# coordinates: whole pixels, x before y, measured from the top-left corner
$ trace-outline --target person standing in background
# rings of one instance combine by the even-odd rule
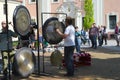
[[[79,31],[78,32],[78,27],[76,25],[75,30],[75,42],[76,52],[80,53],[81,49],[80,51],[81,39],[81,35]]]
[[[0,31],[0,49],[2,57],[3,65],[3,75],[4,75],[2,79],[3,80],[7,80],[8,76],[7,77],[8,71],[7,72],[8,65],[8,51],[10,54],[10,61],[12,61],[14,54],[12,51],[13,49],[12,41],[12,37],[17,37],[17,34],[14,32],[8,29],[7,30],[7,26],[6,21],[2,21],[1,24],[2,25],[2,29]]]
[[[86,32],[83,27],[81,30],[81,44],[85,44],[86,42]]]
[[[98,26],[98,40],[99,46],[102,46],[103,44],[103,27],[102,26]]]
[[[30,33],[29,42],[30,42],[29,46],[31,49],[35,49],[35,33],[33,25],[30,25]]]
[[[103,39],[102,37],[103,41],[102,39],[103,43],[105,40],[105,45],[107,45],[107,35],[106,26],[103,26],[103,32],[102,30],[103,34],[102,35]]]
[[[89,47],[90,45],[90,41],[89,34],[89,30],[90,29],[86,30],[86,34],[85,38],[86,36],[86,42],[87,40]]]
[[[92,27],[90,28],[89,33],[92,45],[92,48],[96,49],[97,47],[97,40],[98,32],[98,28],[96,27],[96,23],[93,23]]]
[[[116,47],[117,46],[119,46],[119,27],[118,22],[115,27],[115,39],[117,43]]]

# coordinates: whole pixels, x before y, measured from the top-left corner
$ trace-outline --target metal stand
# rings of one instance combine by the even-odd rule
[[[8,34],[9,36],[8,31],[8,11],[7,0],[5,0],[5,8],[6,16],[6,20],[7,32],[7,40],[8,42],[7,43],[8,47],[7,45],[8,55],[8,80],[11,80],[10,69],[10,58],[9,45],[9,38]]]
[[[39,46],[38,44],[38,75],[42,75],[47,76],[51,74],[45,72],[45,63],[44,58],[45,60],[45,56],[44,53],[45,55],[44,46],[43,40],[44,42],[43,38],[42,39],[42,65],[43,63],[42,68],[43,66],[42,70],[42,74],[40,71],[40,61],[41,63],[40,59]],[[36,6],[37,20],[37,29],[38,27],[37,32],[37,36],[38,40],[37,41],[39,45],[39,26],[38,28],[39,24],[39,18],[38,14],[40,14],[38,11],[38,0],[36,0]],[[53,13],[43,12],[45,13],[41,13],[41,28],[43,25],[43,14],[62,14],[66,16],[68,15],[65,13]],[[42,37],[43,37],[43,30],[42,32]]]
[[[36,9],[37,21],[37,35],[38,41],[37,39],[38,45],[39,43],[39,29],[38,24],[39,26],[39,22],[38,19],[39,21],[38,12],[38,0],[36,0]],[[39,51],[39,44],[38,46],[38,75],[40,72],[40,62],[39,64],[40,60],[40,58],[39,55],[40,57]]]
[[[48,75],[50,74],[45,73],[45,69],[44,66],[45,68],[44,63],[44,49],[43,44],[42,42],[42,46],[43,56],[42,54],[43,60],[43,70],[41,74],[40,69],[40,61],[41,63],[40,59],[40,55],[39,51],[40,53],[39,48],[40,48],[39,45],[39,19],[38,14],[39,16],[38,9],[38,0],[36,0],[36,7],[37,19],[37,35],[38,41],[37,39],[38,45],[38,73],[36,74],[41,75],[45,75],[43,76]],[[43,41],[43,40],[42,39],[42,41]]]
[[[42,55],[43,61],[42,65],[43,64],[42,74],[46,75],[50,75],[50,74],[45,72],[45,65],[44,61],[45,63],[44,57],[45,59],[44,53],[45,55],[44,46],[44,42],[43,44],[44,39],[42,38],[42,44],[43,54]],[[63,13],[51,13],[43,12],[45,13],[41,13],[41,24],[43,27],[43,14],[63,14],[67,16],[67,14]],[[42,37],[43,35],[44,34],[42,30]]]

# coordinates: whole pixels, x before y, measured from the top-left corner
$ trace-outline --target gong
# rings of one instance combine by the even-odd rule
[[[26,35],[30,32],[30,28],[31,18],[28,10],[25,6],[21,5],[19,6],[17,6],[14,11],[13,16],[13,20],[14,28],[15,32],[22,36]]]
[[[35,65],[35,56],[31,49],[26,47],[21,47],[23,48],[18,49],[15,54],[13,64],[12,70],[13,68],[13,74],[16,75],[24,77],[28,77],[31,73],[33,73]]]
[[[62,53],[58,50],[54,50],[56,51],[53,51],[50,57],[50,61],[53,66],[61,66],[62,62]]]
[[[61,22],[59,22],[58,18],[54,17],[50,17],[52,18],[47,19],[44,24],[42,30],[43,28],[43,36],[46,41],[51,44],[56,44],[62,41],[63,38],[55,31],[55,29],[59,29],[63,34],[65,30],[65,25]]]

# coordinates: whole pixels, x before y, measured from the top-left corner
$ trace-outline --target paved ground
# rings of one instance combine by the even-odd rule
[[[109,40],[108,43],[108,45],[104,45],[101,47],[96,48],[98,49],[93,49],[88,46],[87,44],[81,47],[82,49],[83,50],[90,53],[92,58],[92,65],[90,66],[81,66],[75,69],[75,76],[70,78],[66,77],[65,77],[62,75],[66,72],[65,71],[64,69],[59,69],[58,67],[54,66],[51,65],[50,61],[50,57],[51,53],[45,53],[45,59],[44,64],[45,62],[44,70],[43,67],[43,63],[41,59],[40,63],[41,61],[40,66],[40,75],[32,74],[30,74],[32,75],[28,77],[30,78],[25,78],[21,79],[23,78],[14,77],[14,79],[12,80],[120,80],[120,47],[115,46],[116,44],[114,40]],[[42,57],[42,52],[41,55]]]

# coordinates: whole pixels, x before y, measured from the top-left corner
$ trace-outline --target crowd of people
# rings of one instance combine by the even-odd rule
[[[84,29],[83,27],[80,31],[76,25],[75,30],[75,38],[76,48],[76,52],[80,52],[80,46],[85,44],[88,43],[89,47],[91,44],[91,48],[97,49],[98,46],[102,46],[103,44],[106,45],[107,45],[107,42],[108,34],[106,30],[106,26],[100,25],[102,26],[96,26],[96,23],[93,23],[91,27],[92,28],[87,29],[89,30],[84,30]],[[115,46],[120,46],[120,28],[117,22],[114,30],[114,39],[116,40],[116,44],[118,44]]]
[[[104,42],[106,46],[107,44],[107,37],[106,26],[98,26],[97,28],[96,23],[93,23],[90,29],[86,30],[85,31],[83,27],[81,30],[78,30],[78,27],[75,27],[76,32],[75,35],[76,39],[75,37],[76,47],[76,51],[79,52],[81,51],[79,50],[78,49],[78,45],[80,50],[80,46],[86,44],[86,43],[90,46],[91,44],[91,48],[92,48],[96,49],[98,45],[99,46],[102,46]]]

